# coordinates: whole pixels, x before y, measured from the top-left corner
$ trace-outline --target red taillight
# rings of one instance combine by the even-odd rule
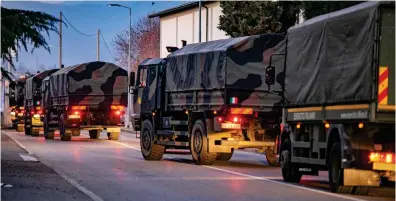
[[[223,117],[219,117],[218,116],[217,121],[221,123],[222,121],[223,123]]]
[[[235,123],[241,123],[242,122],[242,118],[238,116],[233,116],[231,119],[232,122]]]
[[[115,112],[116,115],[120,115],[122,113],[118,110],[116,111]]]
[[[395,163],[395,157],[394,153],[387,153],[375,152],[371,152],[369,156],[369,161],[372,162],[389,163]]]
[[[33,116],[34,112],[34,111],[32,111],[31,113]]]
[[[38,110],[37,114],[41,114],[43,112],[39,111]]]
[[[78,111],[74,111],[75,116],[76,115],[79,115],[81,113]]]

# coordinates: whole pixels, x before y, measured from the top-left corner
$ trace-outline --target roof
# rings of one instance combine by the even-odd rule
[[[149,58],[145,59],[141,64],[140,62],[139,66],[156,65],[157,65],[161,63],[164,59],[165,58]]]
[[[211,41],[206,42],[189,44],[178,50],[177,50],[169,55],[170,57],[184,55],[191,54],[195,54],[207,52],[213,52],[226,51],[229,49],[228,48],[232,47],[245,40],[251,37],[257,37],[257,35],[252,35],[254,36],[248,36],[233,38],[223,39]]]
[[[177,13],[179,13],[190,9],[197,8],[199,5],[199,1],[194,1],[192,2],[186,3],[179,6],[164,10],[153,14],[149,15],[149,18],[159,17],[163,17]],[[218,1],[204,1],[203,0],[202,5],[206,5]]]
[[[113,63],[109,62],[98,61],[94,61],[92,62],[88,62],[79,64],[66,67],[63,68],[52,74],[53,75],[67,74],[72,71],[73,71],[77,68],[83,66],[94,65],[92,66],[98,65],[102,66],[107,65],[112,65],[116,66],[120,68],[119,66]]]

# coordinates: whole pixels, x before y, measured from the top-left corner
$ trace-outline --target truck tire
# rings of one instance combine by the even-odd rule
[[[202,120],[197,120],[194,125],[191,133],[190,144],[190,149],[194,162],[198,165],[211,165],[215,162],[217,155],[217,153],[209,153],[208,150],[208,142],[207,133],[205,125]]]
[[[286,139],[282,144],[281,148],[280,163],[282,175],[284,182],[289,182],[296,183],[300,182],[302,175],[293,165],[291,162],[291,144],[290,139]]]
[[[107,135],[109,140],[118,140],[120,133],[121,132],[108,132]]]
[[[75,129],[72,129],[72,136],[80,136],[80,129],[76,128],[78,129],[73,128]]]
[[[231,153],[218,153],[216,159],[216,160],[223,161],[229,161],[232,157],[233,153],[233,149]]]
[[[44,118],[44,125],[43,123],[44,129],[44,136],[46,140],[53,140],[54,138],[54,131],[49,131],[49,127],[47,114]]]
[[[267,162],[268,165],[271,166],[279,167],[280,165],[277,158],[277,154],[275,153],[274,152],[272,147],[268,147],[265,154]]]
[[[24,127],[25,135],[31,135],[31,127],[26,127],[26,123]]]
[[[23,125],[19,125],[18,123],[16,130],[18,132],[24,132],[24,130],[25,130]]]
[[[64,115],[60,115],[62,116],[59,119],[59,126],[61,141],[70,141],[72,136],[72,134],[70,130],[66,129],[64,121]]]
[[[334,144],[333,145],[330,152],[329,165],[329,173],[328,175],[330,188],[332,192],[337,193],[351,194],[354,187],[350,186],[343,186],[343,181],[344,179],[343,174],[343,170],[341,167],[341,146],[340,142],[338,142]]]
[[[99,130],[89,130],[89,135],[91,139],[99,139],[100,135],[100,134]]]
[[[38,127],[32,127],[31,132],[31,136],[35,137],[39,136],[40,128]]]
[[[155,144],[154,143],[154,130],[150,121],[146,120],[142,122],[140,141],[141,151],[143,158],[146,160],[152,161],[157,160],[161,160],[165,151],[165,147],[161,145]]]

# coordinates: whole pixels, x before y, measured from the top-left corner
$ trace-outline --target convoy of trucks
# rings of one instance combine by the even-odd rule
[[[45,139],[54,139],[54,132],[59,129],[61,141],[70,141],[72,136],[78,136],[81,129],[89,130],[90,138],[97,139],[101,130],[106,130],[109,140],[117,140],[124,123],[121,118],[127,105],[127,93],[134,94],[134,130],[140,130],[140,143],[142,156],[146,160],[161,160],[166,149],[182,149],[189,150],[195,163],[199,165],[211,165],[217,160],[229,161],[236,149],[254,148],[264,152],[269,165],[280,165],[284,182],[299,182],[303,175],[318,175],[319,171],[329,171],[329,184],[332,192],[366,194],[370,186],[380,186],[395,183],[395,25],[395,3],[365,2],[352,7],[313,18],[290,28],[286,35],[276,34],[255,35],[186,45],[180,49],[169,48],[171,53],[165,58],[148,58],[138,65],[137,75],[133,72],[128,76],[126,71],[115,64],[97,61],[45,71],[27,79],[20,79],[15,82],[15,100],[13,104],[16,114],[15,124],[18,131],[24,124],[26,135],[37,136],[39,127],[43,127]]]

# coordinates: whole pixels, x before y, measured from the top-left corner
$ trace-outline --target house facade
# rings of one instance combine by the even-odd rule
[[[183,46],[183,39],[187,44],[199,42],[199,2],[190,2],[185,4],[150,15],[149,18],[159,17],[161,29],[160,34],[160,55],[162,58],[167,56],[170,53],[166,50],[166,46],[181,47]],[[202,2],[201,15],[201,42],[223,39],[229,38],[224,31],[217,28],[219,24],[219,18],[222,14],[222,10],[220,6],[220,2]]]

